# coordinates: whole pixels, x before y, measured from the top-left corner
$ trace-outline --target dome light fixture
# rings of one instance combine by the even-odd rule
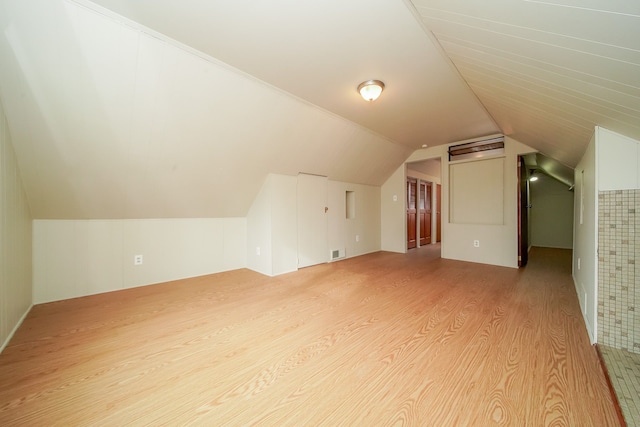
[[[357,90],[365,101],[375,101],[379,97],[383,90],[385,86],[383,82],[379,80],[369,80],[360,84],[357,88]]]
[[[532,169],[531,174],[529,180],[530,182],[534,182],[538,180],[538,175],[537,171],[533,170]]]

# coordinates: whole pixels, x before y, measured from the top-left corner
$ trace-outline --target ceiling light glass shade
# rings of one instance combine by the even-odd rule
[[[373,101],[377,99],[380,95],[385,87],[384,83],[378,80],[369,80],[360,84],[357,89],[359,93],[360,93],[364,100],[369,101]]]
[[[538,180],[538,176],[534,173],[535,174],[532,174],[529,180],[532,182],[533,182]]]

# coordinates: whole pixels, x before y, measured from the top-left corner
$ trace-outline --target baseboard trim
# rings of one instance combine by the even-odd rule
[[[604,359],[600,350],[598,344],[593,344],[595,349],[602,369],[605,376],[610,393],[614,402],[615,409],[619,419],[621,427],[627,427],[625,419],[620,406],[618,398],[610,378]]]
[[[33,307],[33,304],[31,304],[26,311],[21,317],[13,329],[9,334],[5,340],[0,347],[0,354],[2,353],[18,329],[26,318],[30,311]]]

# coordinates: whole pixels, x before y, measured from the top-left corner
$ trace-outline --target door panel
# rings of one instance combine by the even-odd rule
[[[426,245],[431,243],[431,232],[432,228],[431,224],[432,218],[432,185],[428,182],[420,182],[420,234],[420,245]]]
[[[518,204],[518,266],[522,267],[526,266],[528,259],[528,223],[529,201],[528,182],[526,174],[526,167],[523,156],[518,156],[518,179],[519,183]]]
[[[329,258],[327,238],[328,234],[327,195],[327,177],[304,174],[299,174],[297,183],[298,215],[298,267],[300,268],[328,262]]]
[[[413,179],[408,179],[407,182],[407,248],[410,249],[417,247],[416,234],[416,222],[417,208],[416,204],[417,198],[417,180]]]
[[[441,189],[441,185],[437,183],[436,190],[436,242],[441,242],[441,208],[442,204]]]

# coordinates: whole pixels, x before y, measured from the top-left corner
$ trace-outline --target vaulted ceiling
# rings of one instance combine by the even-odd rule
[[[379,185],[416,149],[502,132],[571,167],[580,159],[596,124],[640,140],[640,6],[624,0],[477,1],[397,0],[253,1],[237,0],[0,0],[0,93],[32,211],[36,218],[124,218],[245,216],[267,173],[314,173],[349,182]],[[357,95],[356,85],[369,78],[384,80],[386,87],[380,99],[368,104]]]

